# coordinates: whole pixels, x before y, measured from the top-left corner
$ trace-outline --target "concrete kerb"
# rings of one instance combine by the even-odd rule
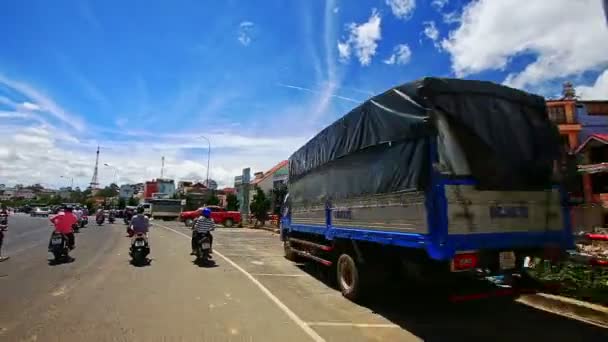
[[[608,329],[608,308],[600,305],[585,302],[570,298],[542,293],[537,294],[523,295],[516,300],[523,304],[542,310],[562,315]]]

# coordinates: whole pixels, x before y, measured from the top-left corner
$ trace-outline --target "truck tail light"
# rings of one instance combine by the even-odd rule
[[[451,266],[452,271],[461,271],[473,269],[477,267],[479,260],[478,254],[474,252],[468,252],[464,253],[460,253],[455,255],[452,261]]]

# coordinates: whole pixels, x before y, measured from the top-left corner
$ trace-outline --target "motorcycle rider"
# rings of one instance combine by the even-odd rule
[[[206,207],[201,210],[201,215],[195,221],[192,228],[193,229],[192,236],[191,244],[192,250],[191,255],[196,255],[196,247],[199,242],[205,235],[209,236],[211,246],[213,241],[213,237],[210,232],[214,230],[214,223],[211,219],[211,210]],[[211,247],[210,253],[213,251]]]
[[[139,233],[143,233],[147,236],[148,231],[150,226],[149,219],[148,217],[144,215],[144,208],[142,207],[138,207],[137,210],[137,214],[131,218],[130,225],[135,234]]]
[[[81,207],[77,207],[73,212],[75,215],[78,221],[77,225],[78,224],[80,224],[82,222],[83,212],[80,208]]]
[[[3,257],[2,254],[2,250],[4,235],[4,230],[5,232],[8,228],[8,219],[9,213],[5,204],[2,204],[2,206],[0,210],[0,261],[4,261],[8,259],[8,257]]]
[[[73,227],[78,221],[77,217],[74,215],[72,206],[67,205],[63,211],[56,215],[50,218],[50,220],[54,225],[54,231],[65,235],[68,241],[68,248],[72,251],[75,247],[75,236],[73,231]],[[49,240],[49,251],[51,248],[51,244]]]

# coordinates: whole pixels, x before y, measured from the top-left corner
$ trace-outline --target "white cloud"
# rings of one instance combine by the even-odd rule
[[[451,32],[449,38],[442,41],[442,47],[451,54],[453,71],[459,76],[465,76],[487,70],[504,70],[512,58],[522,54],[532,54],[536,59],[520,71],[512,73],[504,80],[506,84],[516,87],[523,87],[540,84],[556,78],[577,75],[587,70],[597,69],[608,64],[608,31],[599,0],[587,0],[571,1],[567,0],[535,1],[522,0],[500,1],[480,0],[469,4],[465,7],[461,17],[461,25],[455,30]],[[509,13],[517,13],[517,15],[505,15]]]
[[[437,49],[441,50],[441,45],[438,41],[439,37],[439,32],[436,26],[434,21],[427,21],[423,23],[424,27],[423,33],[426,37],[432,41],[434,45]]]
[[[34,111],[39,111],[41,110],[40,106],[37,105],[33,103],[25,101],[25,102],[22,103],[21,106],[22,107],[27,110]]]
[[[592,86],[577,86],[576,89],[577,94],[581,99],[588,100],[608,100],[608,68],[604,72],[599,75],[595,82]]]
[[[404,19],[409,19],[414,11],[416,5],[414,0],[386,0],[386,4],[390,7],[392,12],[397,18]]]
[[[19,93],[23,96],[29,99],[29,101],[22,103],[21,106],[27,109],[27,107],[33,108],[51,116],[64,124],[66,124],[80,131],[84,130],[85,127],[83,121],[78,117],[73,115],[53,101],[51,98],[28,84],[10,79],[0,74],[0,85]]]
[[[350,44],[347,42],[338,42],[337,46],[340,58],[342,61],[346,61],[350,58],[351,52]]]
[[[239,27],[238,36],[238,40],[243,46],[247,46],[251,43],[252,39],[252,36],[254,25],[255,24],[249,21],[244,21],[240,23]]]
[[[448,4],[449,0],[432,0],[431,4],[436,10],[440,10],[442,9]]]
[[[443,22],[447,24],[461,23],[461,15],[458,11],[454,11],[452,12],[444,13],[442,14]]]
[[[409,63],[411,56],[411,50],[407,44],[399,44],[393,48],[393,54],[387,59],[383,62],[390,65],[395,64],[399,64],[403,65]]]
[[[373,9],[370,17],[368,21],[361,24],[351,23],[347,25],[346,29],[349,35],[346,40],[338,43],[338,49],[341,59],[344,61],[348,60],[353,49],[361,65],[365,66],[370,64],[373,56],[376,55],[377,43],[381,38],[381,18],[377,10]]]
[[[64,134],[57,134],[56,128],[41,125],[26,127],[4,125],[0,125],[0,133],[3,137],[3,143],[0,147],[0,172],[3,182],[11,184],[20,183],[49,183],[57,186],[65,185],[65,180],[61,176],[74,177],[76,184],[82,187],[87,185],[92,175],[96,147],[99,141],[89,140],[81,140],[76,137]],[[186,179],[195,174],[206,175],[207,143],[196,133],[186,134],[156,135],[144,135],[132,140],[120,141],[105,139],[99,142],[101,146],[99,178],[102,185],[111,183],[114,178],[113,170],[103,166],[106,162],[118,169],[119,182],[139,182],[159,176],[161,155],[166,157],[165,176],[175,179]],[[206,134],[212,144],[210,177],[214,179],[223,187],[232,185],[234,176],[239,175],[243,167],[251,167],[253,171],[264,171],[286,158],[304,143],[307,136],[269,137],[248,136],[239,134],[225,133],[221,134]],[[200,153],[192,154],[191,149],[200,149]]]
[[[129,131],[129,127],[114,131],[105,127],[90,127],[84,131],[64,127],[65,122],[52,115],[48,116],[48,103],[56,104],[50,98],[41,96],[29,86],[12,86],[23,83],[11,81],[11,87],[7,87],[4,78],[0,86],[0,102],[11,109],[0,110],[0,177],[5,184],[26,183],[44,183],[63,187],[66,181],[59,176],[74,177],[75,183],[82,187],[87,186],[92,175],[96,146],[101,145],[100,165],[107,163],[118,168],[119,182],[138,182],[160,176],[160,156],[166,156],[166,176],[176,179],[186,178],[194,174],[206,174],[206,160],[207,144],[199,135],[204,134],[210,139],[212,147],[210,176],[222,186],[232,186],[234,176],[241,173],[242,168],[249,167],[256,171],[266,170],[287,157],[304,143],[312,133],[311,126],[302,124],[303,114],[294,118],[283,119],[277,124],[286,128],[288,120],[298,121],[299,129],[295,134],[280,136],[280,131],[272,129],[273,134],[258,135],[256,130],[240,130],[236,133],[239,128],[221,126],[201,132],[194,128],[190,131],[161,133]],[[101,166],[99,173],[100,183],[107,184],[114,180],[114,170]],[[316,109],[317,102],[302,111],[309,115]],[[36,101],[32,99],[32,94],[37,94]],[[119,122],[128,126],[128,122]],[[38,106],[41,110],[34,110]]]

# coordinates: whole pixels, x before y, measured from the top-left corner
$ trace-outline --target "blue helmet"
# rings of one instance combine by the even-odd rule
[[[210,218],[211,214],[211,210],[208,208],[206,207],[201,210],[201,213],[203,217]]]

